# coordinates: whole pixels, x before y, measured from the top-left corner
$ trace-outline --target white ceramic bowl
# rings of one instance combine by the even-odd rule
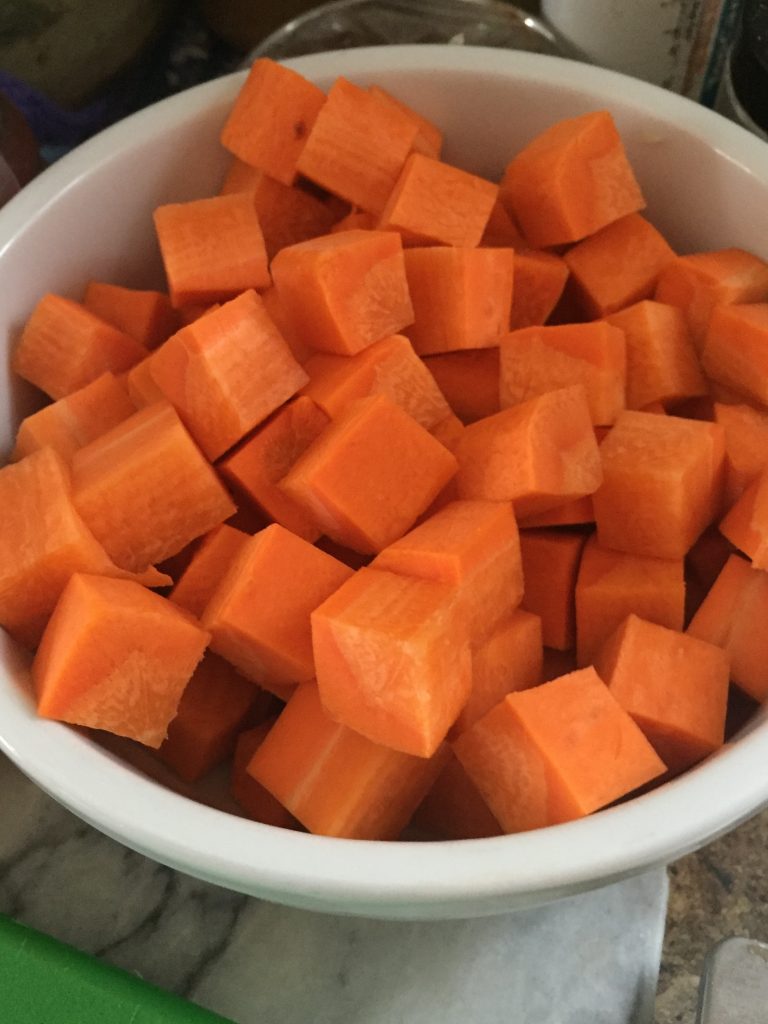
[[[335,840],[266,827],[198,804],[157,785],[70,728],[36,718],[26,676],[26,657],[4,636],[0,640],[0,748],[53,797],[104,832],[152,858],[228,888],[308,908],[395,918],[435,918],[491,914],[555,899],[673,860],[734,826],[768,801],[768,723],[762,712],[738,738],[701,766],[657,791],[579,821],[524,834],[484,840],[422,844]],[[340,73],[362,83],[378,82],[436,120],[447,131],[446,159],[495,178],[519,145],[557,118],[607,106],[614,114],[649,203],[649,215],[680,250],[739,245],[768,257],[768,147],[739,128],[684,99],[614,73],[553,58],[498,50],[416,46],[358,50],[299,58],[292,65],[325,88]],[[151,209],[158,203],[201,196],[215,190],[225,163],[216,135],[242,78],[235,75],[183,93],[110,128],[47,171],[0,212],[0,339],[8,345],[44,290],[78,294],[90,276],[141,286],[158,281],[159,261],[151,227]],[[31,395],[4,371],[0,384],[0,457],[8,453],[17,420],[29,406]]]

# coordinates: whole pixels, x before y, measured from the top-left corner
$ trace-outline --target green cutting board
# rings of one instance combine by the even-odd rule
[[[20,924],[0,916],[0,1023],[5,1024],[176,1024],[233,1024],[221,1017],[147,984],[137,977],[99,961]]]

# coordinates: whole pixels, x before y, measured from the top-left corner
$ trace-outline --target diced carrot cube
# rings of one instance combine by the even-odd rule
[[[151,357],[148,356],[135,365],[125,376],[125,381],[129,397],[138,410],[157,401],[165,400],[165,396],[154,380],[151,370]]]
[[[620,417],[600,447],[604,478],[602,485],[593,495],[598,541],[603,546],[632,554],[671,559],[683,557],[709,523],[716,518],[721,507],[725,465],[724,433],[718,424],[627,410]]]
[[[511,694],[452,744],[460,761],[506,833],[523,831],[573,820],[598,810],[662,774],[666,767],[636,724],[612,695],[593,668],[586,668],[528,690]]]
[[[501,828],[475,785],[469,777],[454,754],[451,751],[444,767],[414,815],[412,822],[416,827],[442,839],[471,839],[498,836],[502,834]]]
[[[584,497],[575,499],[550,510],[524,517],[519,520],[519,527],[524,528],[583,525],[594,523],[594,510],[591,496]]]
[[[313,349],[303,342],[296,334],[291,317],[287,313],[274,285],[260,293],[264,307],[293,354],[296,361],[303,365],[313,354]]]
[[[513,248],[523,256],[522,250],[527,249],[527,243],[519,227],[497,195],[480,242],[481,246],[497,246]]]
[[[753,567],[757,569],[768,569],[768,471],[764,471],[750,483],[720,523],[719,528],[722,534],[737,548],[751,559]]]
[[[236,743],[231,776],[231,794],[238,805],[247,816],[256,821],[276,827],[289,828],[298,828],[298,822],[281,803],[247,772],[247,768],[259,748],[275,724],[276,719],[271,719],[240,734]]]
[[[173,308],[167,295],[156,290],[140,290],[97,281],[90,281],[86,288],[83,305],[97,316],[129,335],[148,349],[154,349],[179,328],[178,313]]]
[[[169,596],[171,601],[197,617],[201,618],[216,589],[228,571],[232,563],[250,538],[241,530],[224,523],[207,534],[194,552],[188,564],[179,577]]]
[[[530,245],[540,248],[581,240],[620,218],[644,208],[644,201],[612,117],[608,111],[597,111],[557,122],[530,142],[507,166],[500,188],[500,197],[519,222]]]
[[[459,462],[458,489],[461,497],[497,501],[513,501],[518,518],[542,512],[595,491],[602,480],[601,460],[583,387],[575,386],[542,395],[469,425],[455,447],[454,453]]]
[[[740,395],[764,405],[768,404],[768,302],[754,304],[717,306],[712,311],[702,353],[702,366],[707,376],[714,382],[731,389]]]
[[[563,293],[569,274],[568,266],[562,258],[546,251],[530,250],[516,253],[515,260],[514,294],[510,322],[510,330],[545,324]]]
[[[499,347],[451,352],[424,357],[424,361],[455,414],[466,424],[493,415],[499,411]]]
[[[440,155],[443,141],[443,133],[435,124],[384,89],[376,85],[371,85],[367,91],[379,99],[394,106],[400,111],[405,113],[417,123],[418,130],[412,144],[412,150],[437,159]]]
[[[575,592],[580,563],[586,539],[583,533],[562,532],[552,529],[526,529],[520,533],[520,543],[524,583],[522,607],[540,618],[544,646],[561,650],[569,650],[576,644]]]
[[[209,636],[192,617],[136,582],[75,573],[66,585],[46,629],[31,668],[40,715],[78,725],[105,730],[157,748],[164,739],[183,692],[208,643]]]
[[[726,460],[725,504],[728,508],[740,497],[747,485],[768,467],[768,414],[745,404],[732,405],[718,402],[714,406],[714,420],[723,427],[725,434]]]
[[[353,574],[350,568],[274,523],[256,534],[245,543],[209,602],[201,620],[212,634],[211,649],[232,663],[242,674],[268,689],[274,684],[284,686],[311,679],[314,675],[309,614]]]
[[[433,757],[467,700],[471,689],[471,656],[466,634],[455,608],[455,588],[445,584],[363,567],[312,613],[312,637],[317,680],[323,705],[333,718],[378,744],[424,758]]]
[[[398,332],[413,321],[413,310],[408,290],[401,240],[396,233],[358,230],[328,235],[283,249],[275,258],[271,268],[279,299],[292,321],[292,327],[299,339],[311,348],[343,355],[353,355],[369,345]]]
[[[668,560],[628,554],[601,547],[594,536],[587,541],[582,554],[575,592],[577,663],[580,667],[591,664],[600,648],[627,616],[632,613],[671,630],[683,630],[686,591],[683,559]]]
[[[298,459],[280,484],[283,490],[309,512],[323,533],[340,543],[362,553],[374,554],[398,538],[410,528],[456,472],[456,458],[411,417],[385,395],[376,395],[352,403],[327,427]]]
[[[348,838],[376,840],[396,840],[446,762],[447,747],[430,759],[416,757],[374,743],[331,718],[321,703],[316,685],[308,683],[298,689],[256,752],[248,767],[249,774],[272,794],[312,833]]]
[[[322,90],[290,68],[266,58],[260,58],[253,64],[222,129],[221,142],[227,149],[246,163],[258,168],[286,185],[292,184],[296,176],[297,163],[316,118],[326,99]]]

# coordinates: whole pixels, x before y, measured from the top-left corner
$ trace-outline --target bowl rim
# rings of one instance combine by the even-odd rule
[[[287,831],[236,817],[180,796],[139,773],[69,727],[37,718],[28,695],[0,680],[0,749],[51,796],[105,833],[148,856],[225,887],[290,902],[355,910],[355,902],[384,912],[391,906],[466,908],[488,913],[510,909],[505,897],[544,899],[600,884],[676,858],[735,826],[768,802],[763,713],[732,742],[696,768],[656,790],[574,822],[499,838],[425,843],[346,840]],[[697,103],[619,73],[557,57],[511,51],[435,44],[365,48],[293,58],[285,63],[311,78],[329,80],[339,74],[369,77],[396,69],[409,72],[446,71],[532,81],[605,96],[619,90],[625,103],[659,120],[671,120],[753,175],[768,177],[768,149],[762,141]],[[0,259],[19,233],[72,185],[113,155],[126,138],[155,131],[169,117],[186,117],[199,106],[230,100],[246,72],[237,72],[161,101],[100,133],[44,172],[0,210]],[[25,659],[6,636],[0,635],[0,665],[22,668]]]

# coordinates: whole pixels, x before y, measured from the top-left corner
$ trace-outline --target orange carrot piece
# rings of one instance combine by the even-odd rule
[[[731,248],[709,252],[695,253],[676,257],[661,273],[654,296],[658,301],[676,306],[682,309],[688,323],[694,345],[700,352],[705,339],[711,314],[716,305],[768,301],[768,263],[754,255],[738,248]]]
[[[507,166],[500,188],[500,198],[519,222],[530,246],[540,248],[581,240],[622,217],[642,209],[645,204],[612,117],[607,111],[597,111],[557,122],[531,141]]]
[[[277,524],[272,524],[245,542],[206,607],[202,620],[212,635],[211,649],[229,661],[244,675],[268,689],[303,682],[314,676],[309,614],[352,575],[351,569]]]
[[[460,437],[464,434],[464,425],[460,419],[451,412],[447,417],[434,426],[431,431],[432,435],[452,452]],[[445,488],[450,488],[454,481],[449,481]],[[454,497],[458,497],[457,491]]]
[[[11,360],[12,370],[56,400],[84,387],[107,371],[117,373],[129,369],[146,356],[147,350],[133,338],[97,317],[79,303],[48,292],[38,303],[25,325]]]
[[[650,622],[678,631],[683,629],[686,590],[683,559],[668,560],[628,554],[601,547],[594,536],[584,546],[575,591],[577,665],[582,666],[592,663],[599,650],[628,614],[635,614]]]
[[[384,840],[396,839],[446,763],[447,747],[430,759],[411,756],[376,744],[331,718],[321,703],[316,686],[309,682],[299,688],[257,750],[248,767],[249,774],[269,791],[312,833],[348,838]]]
[[[481,246],[495,246],[508,247],[518,251],[527,249],[527,243],[518,226],[509,212],[498,197],[493,206],[480,242]],[[520,251],[519,255],[525,255]]]
[[[455,752],[505,832],[525,831],[580,818],[609,804],[662,774],[666,767],[636,724],[611,694],[593,668],[585,668],[534,688],[510,695],[452,744]]]
[[[130,399],[125,387],[108,371],[89,384],[25,418],[19,426],[12,458],[18,459],[47,446],[56,450],[68,462],[76,450],[91,441],[135,412],[136,408]]]
[[[747,485],[768,467],[768,412],[762,412],[744,404],[733,405],[716,402],[714,406],[714,420],[723,427],[725,434],[726,460],[725,504],[728,509],[740,497]]]
[[[385,394],[426,429],[431,430],[451,416],[451,409],[433,377],[415,353],[409,339],[400,335],[394,335],[373,344],[351,357],[319,353],[308,360],[304,367],[310,379],[301,393],[313,399],[329,418],[337,417],[351,401],[377,394]]]
[[[299,457],[320,434],[329,422],[328,416],[310,397],[299,396],[279,409],[272,418],[238,446],[217,465],[226,481],[273,520],[309,542],[314,542],[321,534],[312,518],[301,506],[282,491],[278,485]]]
[[[642,409],[654,403],[677,403],[689,398],[707,395],[707,388],[682,310],[674,306],[650,300],[643,300],[608,317],[608,323],[624,331],[627,357],[626,393],[627,408]]]
[[[299,823],[281,803],[248,773],[247,769],[255,754],[275,724],[276,717],[240,734],[236,742],[231,775],[230,787],[232,796],[242,811],[251,819],[274,827],[289,828],[299,828]]]
[[[498,194],[498,186],[483,178],[414,151],[408,158],[380,216],[379,229],[400,231],[405,245],[437,245],[472,248],[479,245]]]
[[[737,548],[751,559],[753,567],[757,569],[768,569],[768,471],[764,471],[750,483],[719,524],[720,532]]]
[[[382,211],[419,132],[419,125],[410,113],[339,76],[330,89],[325,103],[316,119],[297,164],[298,171],[311,181],[364,210],[376,214]]]
[[[569,250],[563,257],[570,271],[572,283],[588,315],[596,317],[609,315],[637,302],[652,297],[660,274],[675,257],[675,253],[659,231],[638,213],[630,213],[593,234]]]
[[[296,177],[297,163],[313,125],[326,99],[323,91],[296,72],[267,58],[260,58],[254,62],[222,129],[221,140],[223,146],[244,162],[258,168],[284,184],[291,185]]]
[[[616,700],[629,713],[672,773],[676,774],[696,764],[723,745],[729,682],[729,662],[726,653],[715,645],[630,614],[613,633],[599,652],[594,666]]]
[[[384,89],[377,85],[373,85],[368,88],[369,93],[381,100],[392,105],[412,118],[418,126],[418,130],[412,144],[412,150],[437,159],[439,158],[443,142],[443,133],[435,124]]]
[[[296,360],[255,292],[247,291],[174,335],[153,355],[150,369],[153,379],[176,409],[195,440],[209,459],[216,459],[263,421],[306,383],[307,375]]]
[[[374,569],[446,583],[455,589],[457,610],[472,640],[480,642],[517,608],[524,592],[518,530],[511,504],[479,501],[456,501],[448,504],[382,551],[371,564]]]
[[[569,274],[569,268],[562,258],[546,251],[530,250],[516,253],[515,260],[514,294],[510,322],[510,330],[545,324],[563,293]]]
[[[206,533],[234,513],[235,507],[216,475],[188,434],[174,409],[166,402],[158,402],[136,413],[75,453],[72,465],[74,501],[80,515],[118,565],[136,571],[178,553],[192,540]]]
[[[265,309],[290,349],[296,361],[303,365],[313,353],[313,349],[300,340],[293,327],[292,321],[279,297],[276,287],[274,285],[259,294],[260,295]]]
[[[504,248],[466,248],[433,246],[424,248],[407,249],[404,254],[406,275],[414,312],[414,321],[405,331],[417,352],[422,355],[465,349],[479,349],[498,345],[500,338],[508,329],[512,299],[515,255],[513,250]]]
[[[283,249],[275,258],[271,268],[280,301],[292,321],[292,328],[300,341],[312,348],[344,355],[352,355],[373,343],[398,332],[413,321],[413,310],[408,290],[401,240],[396,233],[356,230],[327,235]]]
[[[474,839],[503,835],[502,830],[475,785],[451,750],[445,765],[413,817],[412,822],[416,827],[435,837],[443,839]]]
[[[356,230],[361,229],[368,230],[372,230],[376,228],[377,219],[374,215],[364,211],[358,210],[352,210],[333,225],[330,230],[331,234],[349,230]]]
[[[148,356],[135,365],[125,376],[126,387],[130,398],[134,405],[139,409],[165,399],[165,395],[155,382],[151,370],[151,356]]]
[[[190,304],[207,304],[231,299],[246,289],[265,289],[271,284],[264,238],[252,197],[247,193],[233,193],[227,195],[159,206],[154,212],[154,220],[169,287],[171,302],[175,308]]]
[[[595,491],[602,479],[600,454],[592,427],[584,389],[579,385],[542,395],[467,426],[454,451],[459,463],[458,488],[460,497],[496,501],[512,501],[519,519],[545,511]]]
[[[717,306],[712,311],[702,353],[702,365],[705,373],[712,381],[731,389],[750,400],[766,405],[768,401],[768,302],[754,304]]]
[[[585,496],[568,502],[547,511],[521,518],[519,524],[521,528],[585,525],[594,523],[594,510],[591,496]]]
[[[340,543],[364,554],[374,554],[401,536],[411,527],[456,472],[456,458],[411,417],[385,395],[380,394],[351,403],[317,438],[299,458],[281,482],[283,491],[307,510],[323,533]]]
[[[148,349],[153,349],[167,339],[179,326],[177,311],[171,305],[168,296],[161,292],[153,290],[139,290],[91,280],[86,288],[83,305],[97,316],[129,335]]]
[[[580,562],[587,537],[580,533],[561,532],[553,529],[526,529],[519,534],[524,583],[522,607],[540,618],[544,646],[566,651],[575,646],[576,636],[575,593]]]
[[[455,414],[465,425],[499,412],[499,347],[481,349],[451,352],[425,357],[424,362]]]
[[[376,743],[424,758],[433,757],[468,699],[471,689],[471,656],[465,630],[455,609],[455,589],[447,584],[400,575],[371,568],[360,569],[312,613],[312,638],[317,680],[323,704],[330,716]]]
[[[627,410],[620,417],[600,447],[604,478],[602,485],[593,496],[598,540],[602,546],[633,554],[672,559],[683,557],[709,523],[718,516],[721,505],[725,466],[724,431],[716,424]]]
[[[241,551],[249,539],[248,534],[224,522],[208,533],[194,552],[188,564],[179,577],[169,597],[173,603],[187,610],[197,618],[201,618],[216,589],[226,574],[236,557]]]
[[[623,331],[603,321],[582,324],[530,327],[508,333],[500,340],[500,404],[502,409],[557,389],[579,384],[584,386],[592,422],[599,425],[611,425],[625,405],[626,357]]]
[[[218,195],[225,195],[235,193],[250,192],[256,189],[264,176],[264,172],[252,165],[245,162],[238,157],[233,156],[227,168]]]

